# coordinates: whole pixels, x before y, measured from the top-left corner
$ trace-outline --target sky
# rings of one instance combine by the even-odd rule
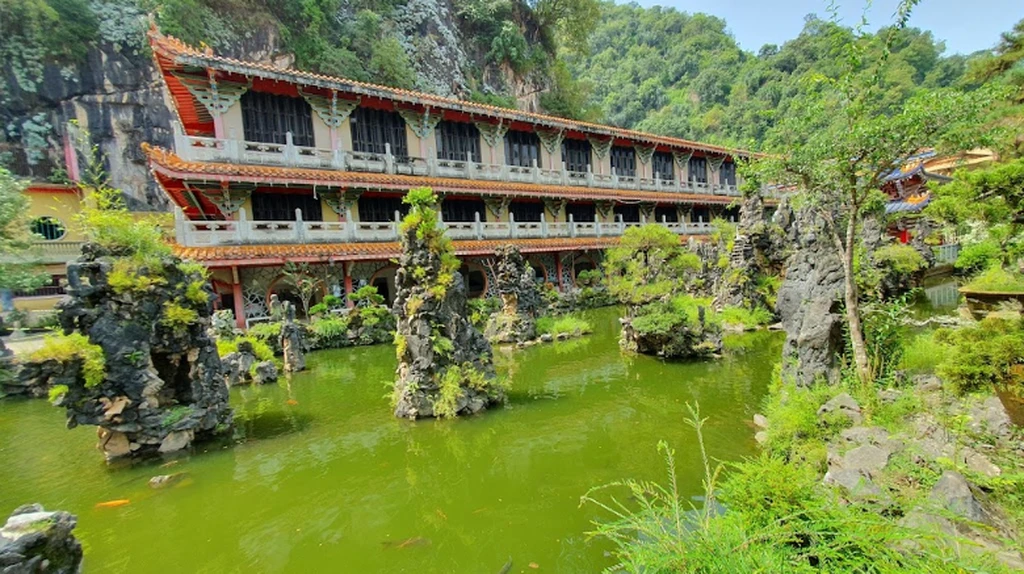
[[[797,36],[803,27],[804,15],[815,13],[822,18],[828,18],[827,0],[716,0],[711,2],[694,0],[636,0],[638,4],[646,7],[657,5],[672,7],[682,11],[711,13],[724,19],[729,29],[743,49],[756,53],[764,44],[780,44]],[[996,46],[1000,33],[1010,30],[1016,22],[1024,18],[1024,0],[923,0],[914,10],[910,22],[911,26],[931,31],[936,39],[946,41],[947,54],[958,53],[966,54]],[[873,31],[891,22],[898,0],[874,0],[868,12],[869,29]],[[858,23],[864,7],[864,0],[841,1],[840,15],[845,25],[853,26]]]

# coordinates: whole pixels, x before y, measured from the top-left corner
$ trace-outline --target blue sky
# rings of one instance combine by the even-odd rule
[[[636,0],[642,6],[660,5],[673,7],[681,11],[710,13],[724,19],[733,35],[744,49],[755,52],[763,45],[769,43],[780,44],[795,37],[802,28],[805,14],[814,13],[823,18],[827,17],[827,2],[823,0],[716,0],[711,2],[692,0]],[[968,53],[993,47],[998,41],[1000,33],[1011,29],[1015,23],[1024,17],[1024,2],[1017,0],[923,0],[914,11],[910,22],[912,26],[931,31],[936,38],[946,42],[947,53]],[[868,13],[869,26],[872,31],[891,21],[898,0],[875,0]],[[840,15],[848,26],[858,23],[864,7],[863,0],[841,1]]]

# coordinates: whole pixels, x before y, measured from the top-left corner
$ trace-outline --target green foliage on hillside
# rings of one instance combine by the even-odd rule
[[[572,72],[593,88],[592,99],[604,112],[606,121],[618,125],[705,141],[756,147],[777,120],[789,114],[795,98],[809,78],[819,75],[836,77],[842,57],[834,47],[854,38],[853,30],[810,14],[800,35],[780,46],[766,45],[755,54],[742,50],[727,31],[725,20],[703,14],[690,14],[663,7],[642,8],[635,4],[617,5],[609,2],[602,3],[602,18],[592,36],[589,56],[568,56]],[[944,56],[944,45],[929,32],[908,28],[895,31],[889,68],[881,80],[890,107],[896,107],[920,89],[951,86],[963,80],[968,58],[958,55]],[[864,60],[877,59],[890,28],[883,28],[872,35]]]

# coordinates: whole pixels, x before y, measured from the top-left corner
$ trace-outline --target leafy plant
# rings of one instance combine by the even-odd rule
[[[536,330],[538,334],[549,334],[556,337],[563,334],[573,335],[588,334],[592,332],[593,328],[591,323],[576,315],[563,315],[555,317],[549,316],[539,317],[536,321]]]
[[[238,346],[240,342],[245,341],[252,345],[253,352],[258,361],[272,361],[274,358],[274,352],[270,346],[264,341],[252,336],[243,336],[232,339],[218,339],[216,343],[218,355],[222,358],[227,355],[238,351]]]
[[[39,362],[50,360],[55,360],[62,363],[78,360],[82,362],[82,372],[85,388],[93,388],[102,383],[106,373],[106,361],[102,348],[90,341],[86,336],[79,333],[73,333],[69,335],[59,334],[47,335],[41,347],[29,354],[29,360]]]
[[[946,346],[947,351],[936,370],[937,374],[961,393],[990,389],[998,385],[1011,385],[1018,386],[1024,384],[1024,328],[1021,319],[990,315],[974,326],[955,329],[942,329],[936,332],[935,341]]]
[[[167,301],[164,305],[163,312],[160,323],[178,333],[183,333],[200,318],[196,310],[186,307],[175,301]]]

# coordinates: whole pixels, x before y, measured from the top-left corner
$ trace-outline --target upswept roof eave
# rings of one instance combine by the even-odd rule
[[[163,35],[153,28],[150,32],[150,43],[155,53],[161,54],[177,64],[211,68],[241,75],[262,77],[325,89],[330,89],[368,96],[396,100],[415,105],[435,105],[474,115],[537,124],[547,127],[581,131],[593,135],[628,139],[702,152],[723,154],[735,158],[759,157],[763,155],[752,151],[715,145],[610,126],[505,108],[379,85],[292,69],[277,68],[269,65],[249,62],[201,51],[175,38]]]

